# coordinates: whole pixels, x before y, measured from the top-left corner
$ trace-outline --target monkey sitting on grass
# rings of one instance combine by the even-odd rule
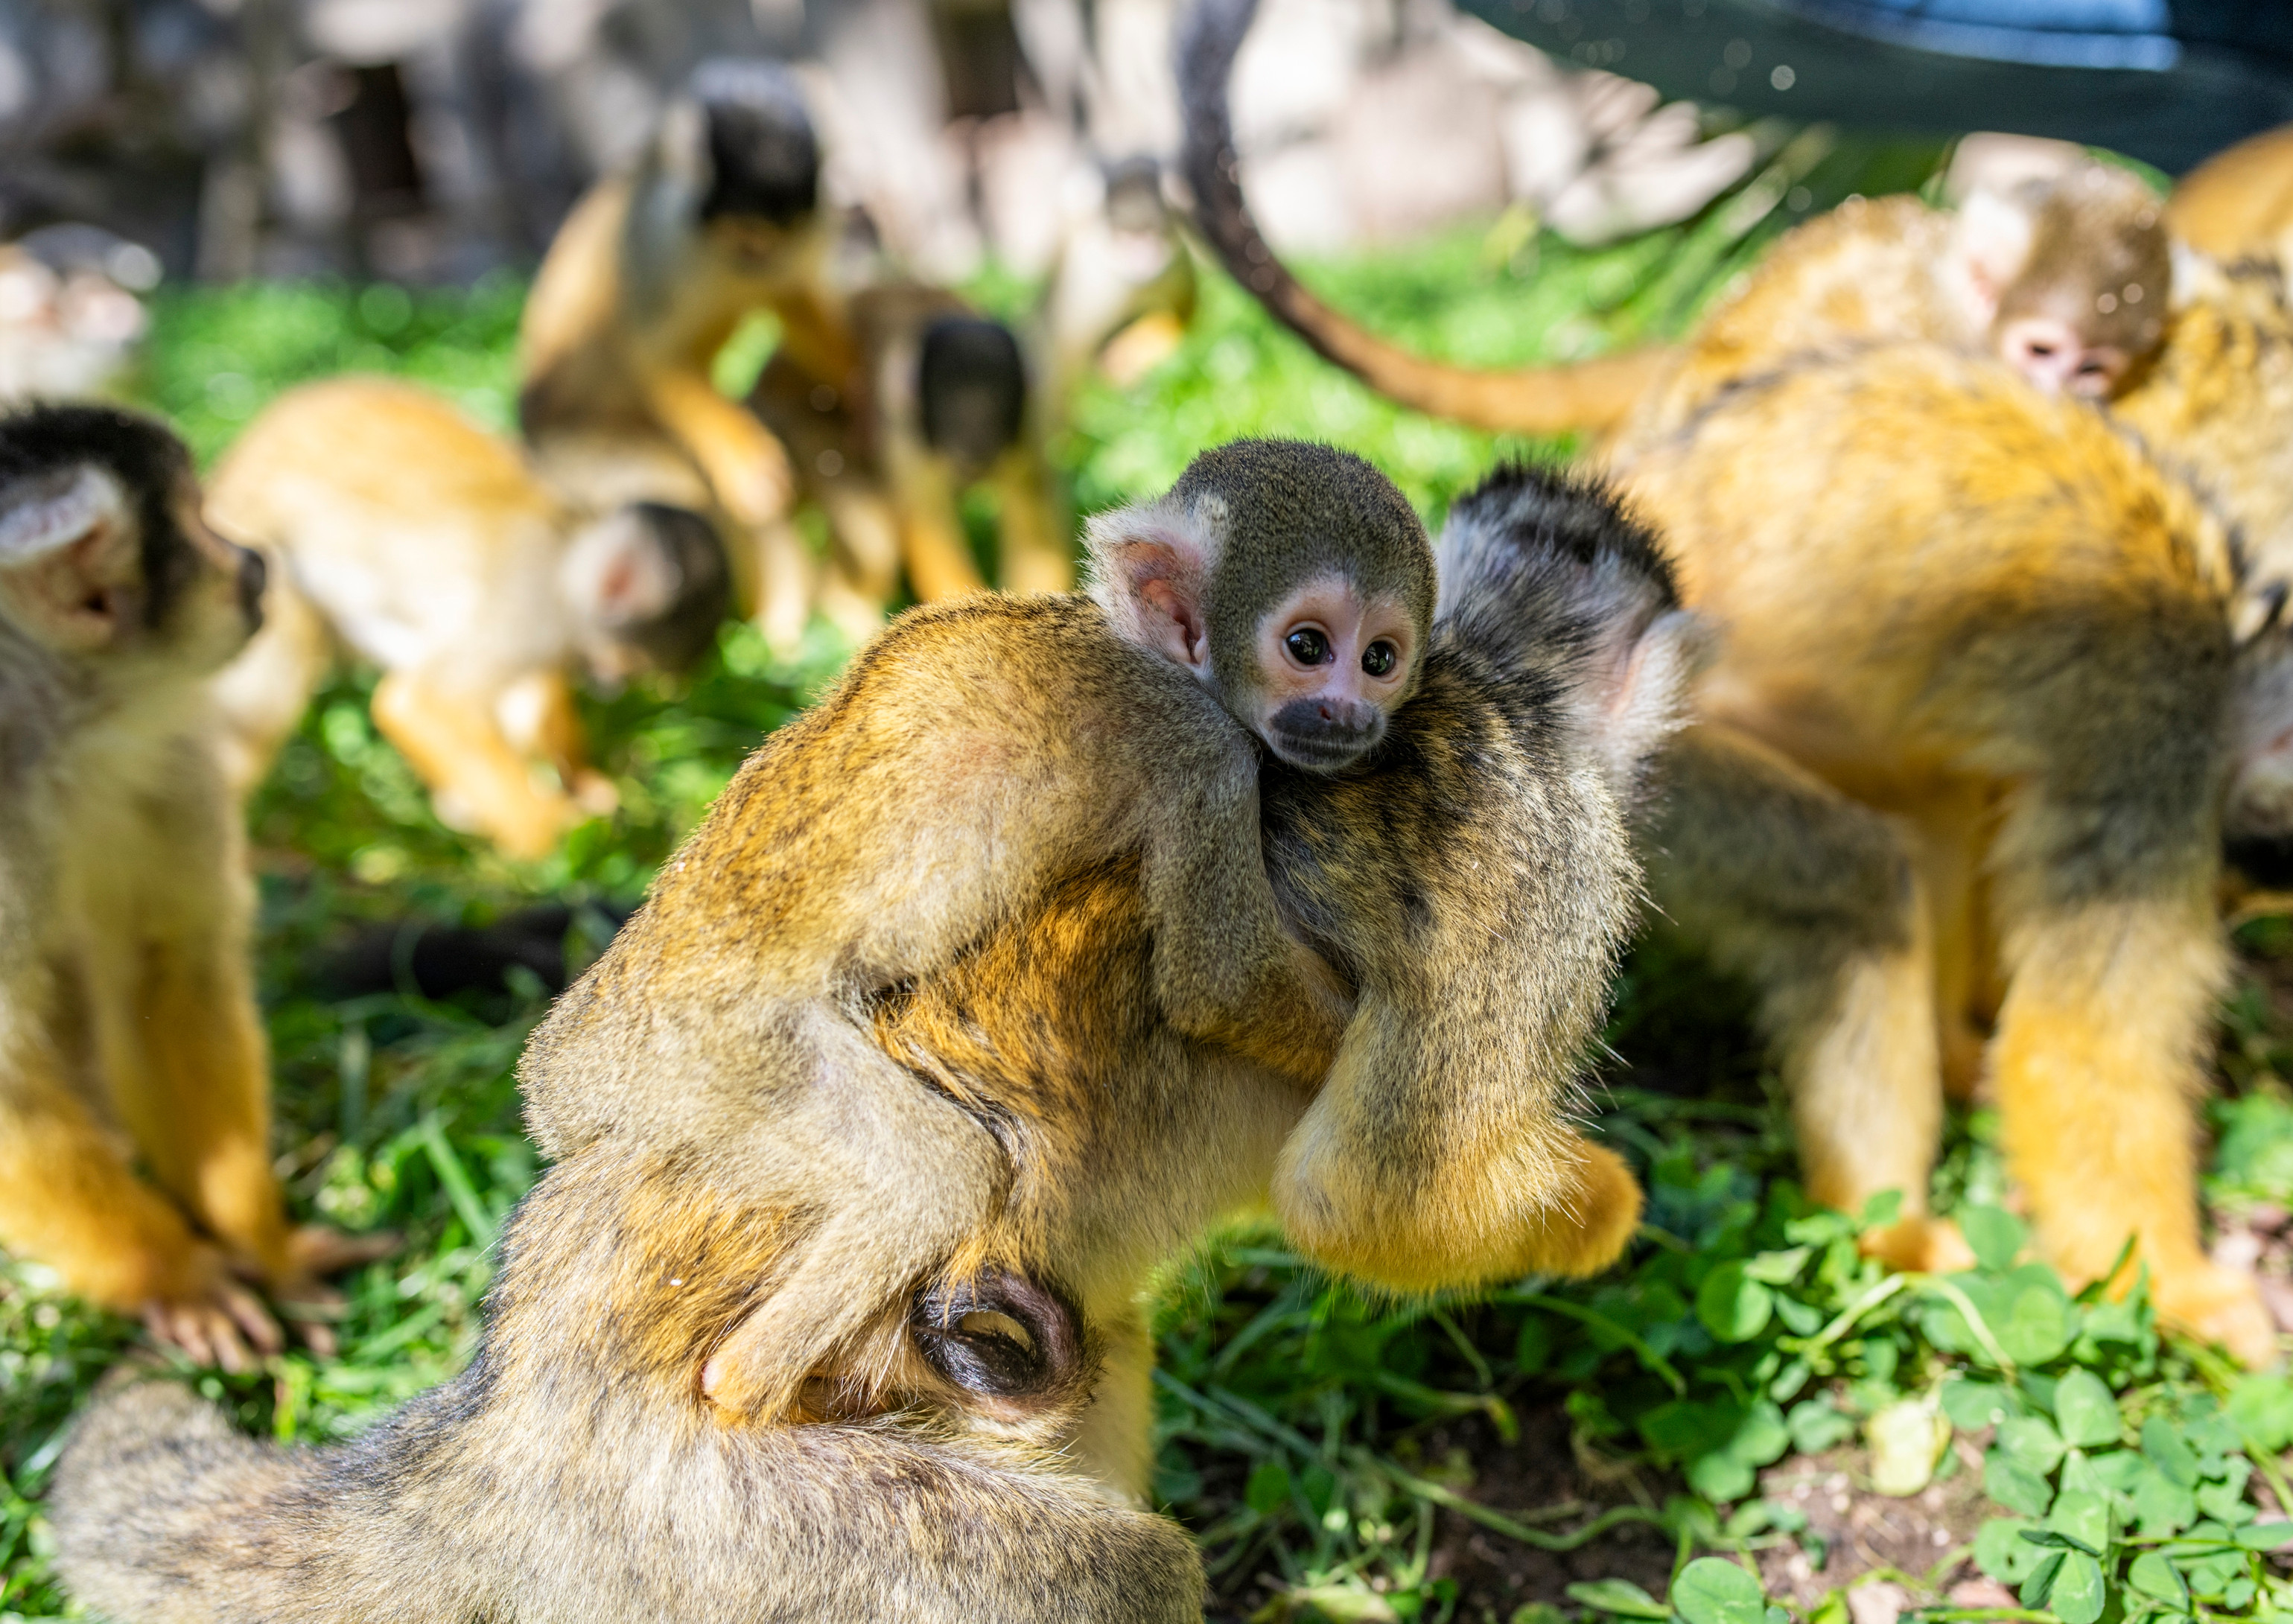
[[[207,528],[188,452],[159,424],[105,407],[44,407],[0,418],[0,1246],[55,1268],[67,1288],[109,1309],[140,1314],[156,1337],[236,1371],[282,1346],[277,1324],[243,1278],[311,1318],[334,1299],[317,1277],[377,1255],[377,1247],[318,1228],[290,1229],[271,1163],[268,1060],[247,961],[248,897],[236,802],[224,787],[202,679],[243,645],[260,618],[263,562]]]
[[[1564,1104],[1637,889],[1619,806],[1642,756],[1669,726],[1693,635],[1654,546],[1593,492],[1516,475],[1459,512],[1438,627],[1431,559],[1407,504],[1365,464],[1318,448],[1255,444],[1205,455],[1170,496],[1096,528],[1100,598],[971,599],[903,616],[814,709],[770,739],[663,874],[651,902],[537,1034],[523,1069],[532,1127],[555,1164],[509,1225],[482,1352],[466,1372],[342,1450],[294,1455],[252,1443],[176,1388],[150,1384],[100,1404],[63,1458],[53,1501],[64,1572],[83,1600],[120,1620],[1154,1620],[1199,1617],[1201,1569],[1180,1530],[1122,1504],[1143,1488],[1147,1347],[1134,1301],[1146,1273],[1216,1217],[1268,1198],[1310,1249],[1372,1279],[1406,1286],[1600,1266],[1632,1233],[1639,1195],[1621,1163],[1568,1128]]]

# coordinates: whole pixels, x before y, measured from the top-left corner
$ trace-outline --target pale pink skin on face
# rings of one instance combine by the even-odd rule
[[[1334,715],[1357,703],[1368,703],[1390,714],[1406,690],[1419,652],[1410,614],[1398,601],[1381,598],[1365,601],[1349,578],[1333,574],[1304,584],[1279,603],[1260,623],[1256,644],[1262,691],[1256,697],[1256,714],[1243,719],[1264,739],[1271,717],[1284,706],[1301,698],[1324,701]],[[1211,655],[1202,619],[1176,587],[1166,580],[1148,580],[1138,595],[1156,611],[1152,631],[1160,651],[1198,675],[1207,677]],[[1292,636],[1300,631],[1318,634],[1324,645],[1319,658],[1309,664],[1292,646]],[[1390,644],[1394,658],[1382,674],[1365,669],[1365,656],[1378,643]]]
[[[2127,368],[2130,359],[2116,346],[2087,344],[2069,322],[2045,317],[2026,317],[2009,321],[1997,337],[2000,357],[2047,393],[2062,393],[2097,399],[2109,395]]]

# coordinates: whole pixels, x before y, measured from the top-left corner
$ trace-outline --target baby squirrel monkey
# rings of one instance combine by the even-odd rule
[[[384,670],[371,703],[375,723],[432,788],[442,821],[488,836],[513,858],[539,859],[575,821],[612,809],[612,786],[587,766],[568,677],[579,669],[610,685],[644,670],[682,671],[709,650],[733,596],[724,550],[712,527],[692,511],[648,503],[587,515],[547,489],[517,450],[426,391],[379,378],[341,378],[292,390],[263,412],[233,445],[212,481],[207,513],[219,529],[263,552],[273,568],[267,624],[213,684],[230,743],[229,774],[242,795],[260,780],[340,644]]]
[[[140,1313],[155,1337],[236,1371],[281,1345],[277,1324],[238,1277],[255,1279],[293,1316],[337,1301],[316,1278],[378,1251],[322,1229],[290,1230],[270,1164],[267,1054],[247,964],[249,911],[236,804],[221,781],[202,678],[237,650],[260,620],[262,560],[220,539],[204,524],[189,455],[159,424],[107,407],[44,407],[0,418],[0,1245],[55,1267],[68,1288],[112,1310]],[[150,1169],[149,1184],[130,1171],[131,1156]]]
[[[1119,1503],[1143,1484],[1149,1352],[1135,1299],[1146,1271],[1272,1184],[1286,1142],[1305,1139],[1290,1187],[1376,1220],[1315,1152],[1366,1127],[1383,1161],[1366,1188],[1430,1206],[1454,1193],[1443,1157],[1535,1123],[1549,1159],[1499,1176],[1514,1202],[1495,1215],[1445,1208],[1410,1278],[1439,1276],[1442,1247],[1494,1215],[1503,1253],[1451,1259],[1460,1279],[1494,1266],[1597,1267],[1630,1235],[1638,1196],[1620,1168],[1555,1130],[1552,1097],[1587,1038],[1635,886],[1613,784],[1664,730],[1683,644],[1660,559],[1592,494],[1522,474],[1497,482],[1451,550],[1455,593],[1429,631],[1433,574],[1407,505],[1361,465],[1315,448],[1252,446],[1213,455],[1171,497],[1098,532],[1127,634],[1079,598],[975,598],[903,616],[818,707],[770,739],[662,877],[653,901],[537,1035],[523,1071],[534,1126],[554,1164],[511,1221],[479,1360],[352,1446],[291,1454],[233,1435],[221,1415],[165,1383],[112,1395],[82,1422],[51,1494],[65,1572],[81,1599],[121,1620],[644,1617],[694,1624],[736,1611],[827,1620],[1196,1620],[1202,1572],[1182,1530]],[[855,1419],[792,1387],[812,1425],[785,1425],[752,1359],[859,1386],[879,1333],[940,1382],[936,1412]],[[1309,956],[1280,932],[1273,887],[1365,989],[1341,1031]],[[1350,770],[1278,769],[1260,862],[1258,742],[1236,716],[1252,717],[1280,755]],[[1352,1105],[1390,1104],[1302,1132],[1335,1054]],[[1414,1043],[1367,1030],[1430,1014],[1443,1029]],[[736,1375],[760,1401],[745,1425],[722,1404]],[[1075,1428],[1071,1452],[1037,1430],[1046,1403]],[[1272,560],[1237,574],[1219,566],[1266,545]],[[1235,916],[1207,939],[1187,909]]]
[[[1952,215],[1906,197],[1852,201],[1787,235],[1683,343],[1561,366],[1490,372],[1424,360],[1370,334],[1301,288],[1264,241],[1243,199],[1228,102],[1228,80],[1258,0],[1203,0],[1188,20],[1179,62],[1186,111],[1185,163],[1201,227],[1231,273],[1323,356],[1405,405],[1489,429],[1532,434],[1612,431],[1631,416],[1636,433],[1660,433],[1722,384],[1802,351],[1910,339],[1995,354],[2045,391],[2099,397],[2111,393],[2162,335],[2171,272],[2160,204],[2131,173],[2094,163],[2002,191],[1978,190]]]
[[[2026,180],[2005,191],[1974,190],[1953,214],[1936,211],[1909,195],[1853,199],[1784,236],[1737,292],[1709,312],[1633,413],[1623,438],[1634,445],[1661,439],[1729,385],[1798,358],[1893,343],[1921,342],[2000,360],[2044,392],[2100,400],[2119,392],[2134,367],[2158,350],[2170,310],[2173,271],[2159,202],[2139,178],[2119,168],[2088,162],[2057,176]]]
[[[718,58],[698,67],[630,172],[603,181],[575,207],[546,255],[522,316],[520,424],[552,477],[602,509],[638,497],[691,504],[694,474],[726,529],[741,610],[798,629],[809,595],[807,557],[787,519],[793,480],[785,451],[754,415],[715,388],[711,364],[743,319],[762,310],[780,319],[782,349],[823,377],[843,376],[855,362],[851,344],[825,291],[826,235],[817,206],[820,154],[815,130],[795,75],[772,61]]]

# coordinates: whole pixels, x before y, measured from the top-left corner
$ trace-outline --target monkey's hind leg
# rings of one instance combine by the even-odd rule
[[[2200,881],[2175,893],[2030,911],[2004,932],[2009,984],[1992,1053],[2008,1167],[2028,1192],[2042,1251],[2075,1281],[2103,1277],[2131,1235],[2161,1312],[2167,1319],[2257,1365],[2274,1357],[2277,1337],[2251,1277],[2208,1261],[2199,1240],[2196,1110],[2217,996],[2226,979],[2225,952],[2207,885]]]
[[[1664,794],[1649,841],[1650,888],[1660,909],[1758,989],[1762,1024],[1778,1048],[1811,1197],[1851,1214],[1890,1189],[1901,1195],[1899,1220],[1866,1240],[1866,1248],[1897,1267],[1948,1270],[1973,1260],[1955,1225],[1928,1216],[1928,1184],[1941,1124],[1942,1101],[1931,928],[1910,843],[1894,822],[1843,796],[1761,743],[1709,722],[1680,734],[1664,764]]]
[[[0,1245],[56,1268],[69,1289],[109,1309],[134,1313],[149,1303],[200,1298],[217,1278],[213,1256],[196,1242],[181,1214],[155,1191],[134,1176],[116,1142],[83,1106],[44,1045],[27,1042],[0,1062]]]
[[[547,855],[580,814],[569,797],[538,788],[533,778],[536,765],[513,749],[487,706],[438,694],[410,673],[391,672],[377,684],[370,708],[377,726],[432,788],[444,820],[458,821],[494,841],[511,857],[534,860]]]
[[[902,555],[914,596],[922,603],[983,592],[986,586],[970,553],[959,514],[956,486],[947,460],[936,453],[893,447],[887,459],[894,490]]]
[[[1011,1169],[1001,1151],[979,1121],[889,1061],[854,1030],[831,1015],[811,1022],[818,1069],[833,1079],[772,1124],[775,1146],[795,1147],[789,1165],[758,1167],[754,1176],[793,1192],[788,1205],[809,1215],[810,1225],[793,1248],[793,1262],[774,1281],[758,1281],[759,1298],[712,1349],[700,1374],[703,1395],[732,1415],[769,1423],[796,1412],[804,1382],[818,1369],[836,1363],[869,1384],[869,1361],[890,1359],[893,1349],[859,1346],[921,1282],[944,1269],[967,1240],[983,1231],[1008,1188]]]

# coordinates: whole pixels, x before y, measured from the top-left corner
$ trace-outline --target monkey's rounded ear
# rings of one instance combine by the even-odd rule
[[[0,580],[32,634],[54,646],[85,651],[102,647],[117,634],[134,586],[135,525],[125,492],[117,479],[103,468],[84,465],[16,482],[0,491]]]
[[[1985,323],[1994,315],[2000,295],[2020,273],[2030,254],[2035,224],[2027,206],[1987,187],[1971,191],[1959,207],[1951,234],[1950,255],[1965,287],[1978,303],[1978,315]]]
[[[2171,278],[2168,308],[2179,311],[2206,300],[2227,297],[2230,287],[2229,279],[2217,260],[2176,238],[2169,238],[2168,250]],[[2289,231],[2281,246],[2287,267],[2293,270],[2293,231]]]
[[[1205,670],[1210,658],[1205,600],[1209,570],[1208,552],[1197,539],[1166,523],[1142,521],[1146,515],[1129,511],[1092,520],[1086,536],[1091,566],[1090,589],[1120,636],[1196,673]]]

